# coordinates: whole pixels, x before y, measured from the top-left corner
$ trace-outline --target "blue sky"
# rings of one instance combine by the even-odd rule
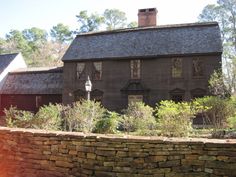
[[[13,29],[22,30],[27,28],[36,27],[42,28],[48,30],[54,25],[60,22],[70,26],[73,30],[77,28],[77,23],[75,15],[79,13],[79,11],[84,10],[88,10],[88,12],[95,12],[102,13],[106,9],[117,8],[125,12],[127,17],[128,17],[128,21],[137,21],[137,13],[138,9],[143,8],[147,8],[156,7],[158,10],[158,24],[172,24],[179,23],[196,22],[199,14],[205,5],[217,2],[214,0],[0,0],[0,19],[1,23],[0,30],[0,37],[4,37],[6,33]]]

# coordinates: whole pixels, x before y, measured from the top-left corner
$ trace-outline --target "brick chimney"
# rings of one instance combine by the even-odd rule
[[[156,26],[156,21],[157,9],[155,8],[148,8],[146,9],[139,9],[138,14],[138,26],[141,27]]]

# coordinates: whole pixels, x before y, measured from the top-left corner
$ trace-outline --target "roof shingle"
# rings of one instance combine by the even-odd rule
[[[19,53],[14,53],[10,54],[1,54],[0,57],[0,75],[7,67],[15,58]]]
[[[172,55],[200,54],[217,53],[222,53],[222,46],[219,27],[217,22],[212,22],[210,23],[198,23],[174,25],[151,27],[117,30],[104,32],[90,33],[78,35],[74,40],[65,54],[62,59],[64,61],[99,59],[126,58],[132,58],[143,57],[141,58]]]
[[[60,68],[56,68],[58,69],[53,68],[53,69],[49,70],[51,69],[44,70],[46,69],[34,71],[32,70],[26,71],[28,70],[18,70],[15,72],[11,72],[7,77],[1,91],[1,94],[62,94],[62,69]]]

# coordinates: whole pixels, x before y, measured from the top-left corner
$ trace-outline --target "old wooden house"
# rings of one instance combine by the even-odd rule
[[[200,97],[209,94],[208,89],[208,80],[215,69],[221,68],[221,62],[222,46],[219,27],[216,22],[206,23],[197,23],[160,26],[156,24],[156,17],[157,11],[155,8],[139,10],[139,27],[135,28],[82,34],[77,35],[62,59],[64,63],[63,72],[63,94],[62,99],[64,104],[68,104],[86,97],[84,85],[88,75],[90,76],[93,86],[91,94],[92,99],[101,101],[104,106],[109,109],[118,111],[126,107],[130,101],[143,101],[147,104],[153,106],[161,100],[170,99],[176,101],[189,100],[196,97]]]

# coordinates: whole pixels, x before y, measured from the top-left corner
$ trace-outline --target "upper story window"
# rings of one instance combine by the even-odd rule
[[[131,60],[130,64],[131,72],[131,79],[140,79],[140,60]]]
[[[84,73],[85,67],[85,63],[81,62],[78,62],[77,65],[76,69],[76,73],[77,79],[85,79],[85,71]]]
[[[93,62],[94,67],[93,78],[95,80],[101,80],[102,78],[102,62]]]
[[[193,72],[193,77],[202,77],[204,73],[203,72],[203,60],[198,58],[194,58],[193,61],[192,66],[193,64],[192,68]]]
[[[182,77],[182,59],[180,58],[173,58],[172,61],[172,77],[174,78],[178,78]]]

